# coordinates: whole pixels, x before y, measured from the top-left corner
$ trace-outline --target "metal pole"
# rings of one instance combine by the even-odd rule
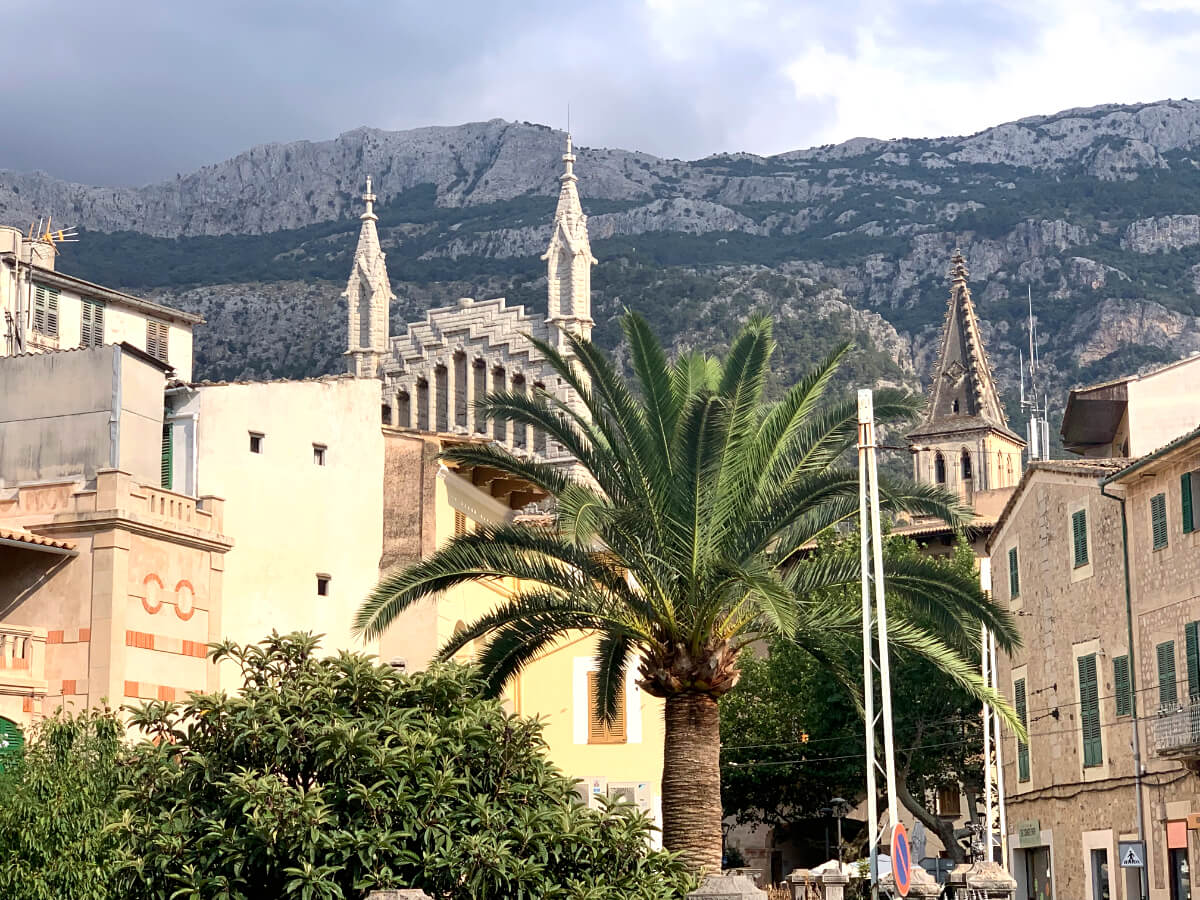
[[[1001,865],[1007,872],[1009,868],[1007,841],[1007,827],[1005,789],[1001,735],[1001,724],[998,716],[993,715],[994,741],[994,750],[996,761],[998,814]],[[989,636],[993,687],[999,694],[996,642],[993,632]]]
[[[878,480],[874,432],[872,391],[859,391],[860,423],[866,417],[866,452],[869,474],[871,533],[874,567],[874,595],[876,609],[879,657],[881,709],[883,724],[885,767],[890,827],[894,830],[899,821],[896,785],[894,740],[891,702],[886,601],[884,585]]]
[[[987,860],[993,860],[992,842],[993,812],[991,738],[991,705],[984,701],[982,705],[982,728],[984,779],[984,819],[983,824],[984,846]],[[991,682],[988,630],[985,626],[981,626],[981,673],[984,685],[988,686]]]
[[[868,821],[871,894],[874,900],[878,899],[878,818],[876,776],[874,692],[872,638],[871,629],[872,621],[871,598],[869,579],[869,552],[867,486],[867,445],[871,430],[870,425],[872,403],[870,391],[860,391],[858,397],[859,429],[859,514],[860,536],[861,590],[863,635],[864,711],[865,734],[867,817]]]

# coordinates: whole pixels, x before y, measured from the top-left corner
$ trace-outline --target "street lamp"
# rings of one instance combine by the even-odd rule
[[[840,865],[842,861],[842,819],[848,810],[849,806],[848,801],[840,797],[836,797],[831,800],[832,811],[837,820],[837,859]]]

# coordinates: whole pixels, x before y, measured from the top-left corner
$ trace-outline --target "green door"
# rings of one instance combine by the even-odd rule
[[[23,749],[24,738],[21,729],[13,722],[5,718],[0,717],[0,772],[4,769],[7,764],[11,764],[21,757]]]

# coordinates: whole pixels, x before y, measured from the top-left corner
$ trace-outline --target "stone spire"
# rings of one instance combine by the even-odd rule
[[[551,340],[561,348],[564,334],[573,333],[589,338],[594,323],[591,316],[590,269],[597,261],[591,254],[585,215],[582,210],[573,168],[576,158],[573,152],[571,137],[568,133],[563,157],[564,171],[559,179],[561,184],[551,240],[547,252],[541,257],[548,263],[548,318]]]
[[[930,390],[928,409],[919,431],[925,432],[945,426],[991,427],[1009,431],[1005,414],[1001,404],[983,343],[967,280],[969,275],[965,260],[957,248],[952,256],[950,272],[951,287],[948,308],[942,335],[941,347]]]
[[[360,235],[346,291],[341,295],[347,299],[348,331],[348,371],[358,377],[373,377],[377,375],[380,361],[388,349],[389,305],[394,296],[391,290],[385,262],[385,255],[380,246],[376,223],[378,218],[374,211],[376,196],[372,193],[371,180],[368,175],[364,196],[365,210],[361,217]]]

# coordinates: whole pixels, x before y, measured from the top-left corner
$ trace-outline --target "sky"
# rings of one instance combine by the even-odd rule
[[[1200,0],[645,0],[232,0],[129,2],[110,0],[0,0],[5,36],[0,169],[35,170],[88,184],[137,185],[169,179],[263,143],[327,139],[359,126],[398,129],[500,118],[566,127],[568,118],[579,145],[618,147],[688,160],[732,150],[770,154],[865,136],[885,138],[967,134],[1016,118],[1083,106],[1200,96]]]

